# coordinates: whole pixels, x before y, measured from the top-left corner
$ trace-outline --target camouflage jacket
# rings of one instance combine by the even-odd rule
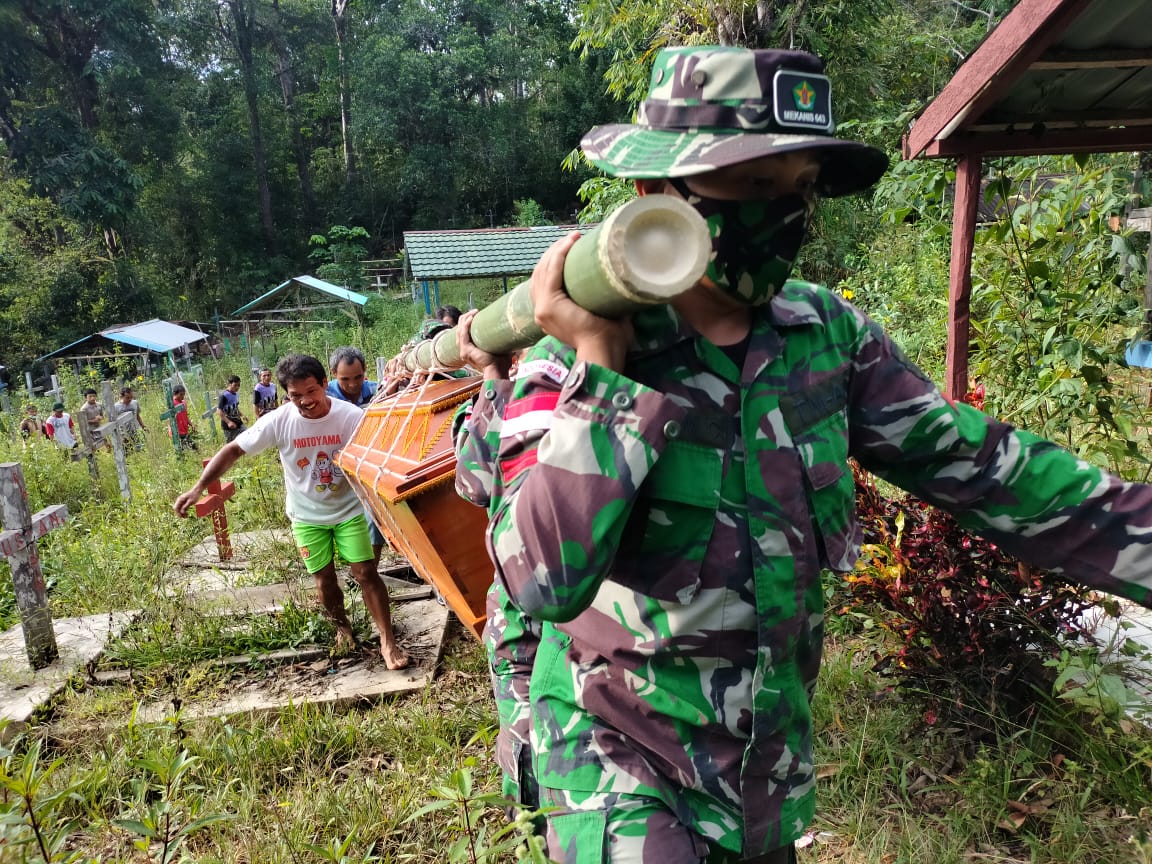
[[[1124,483],[1044,441],[949,400],[864,315],[829,291],[791,282],[771,304],[757,308],[741,369],[724,351],[693,334],[668,307],[635,317],[636,338],[624,374],[576,361],[572,349],[546,337],[524,358],[499,432],[498,469],[484,468],[491,481],[489,547],[499,580],[519,609],[545,623],[531,679],[534,767],[540,786],[582,791],[629,793],[659,797],[687,824],[723,848],[755,855],[797,839],[815,812],[810,695],[819,668],[823,628],[820,569],[851,570],[859,547],[849,455],[875,473],[956,514],[962,521],[1026,560],[1149,605],[1152,596],[1152,488]]]
[[[540,623],[532,620],[512,604],[505,589],[497,580],[488,591],[486,607],[487,617],[483,638],[489,657],[490,672],[499,720],[499,730],[496,742],[496,759],[504,775],[503,794],[508,798],[536,807],[531,776],[525,776],[529,754],[530,724],[529,684],[540,633]],[[474,400],[463,404],[454,419],[453,437],[457,459],[456,489],[461,496],[479,506],[488,507],[491,501],[495,464],[494,454],[499,443],[500,424],[505,406],[512,389],[512,381],[485,382]]]

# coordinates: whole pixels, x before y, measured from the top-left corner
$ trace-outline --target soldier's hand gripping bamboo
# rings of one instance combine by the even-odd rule
[[[624,317],[644,306],[667,303],[690,288],[706,273],[711,247],[707,224],[697,211],[681,199],[664,195],[649,195],[631,200],[613,211],[603,222],[583,235],[568,252],[564,270],[565,288],[574,301],[587,310],[606,317]],[[479,348],[493,354],[506,354],[532,345],[544,335],[535,321],[527,280],[478,313],[471,326],[471,338]],[[454,327],[412,347],[398,359],[408,371],[462,367]]]

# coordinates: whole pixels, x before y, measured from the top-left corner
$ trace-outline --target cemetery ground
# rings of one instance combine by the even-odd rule
[[[279,598],[275,614],[218,615],[173,585],[177,564],[212,534],[209,520],[177,520],[169,505],[199,472],[199,456],[177,459],[164,432],[154,428],[141,451],[127,457],[133,499],[123,501],[110,453],[97,452],[99,478],[46,442],[25,448],[15,437],[0,437],[0,461],[22,464],[32,510],[64,503],[70,520],[40,541],[40,552],[54,619],[138,609],[135,620],[0,752],[0,861],[394,862],[515,861],[495,835],[504,825],[502,810],[488,799],[500,790],[492,749],[496,719],[482,648],[453,617],[434,676],[410,693],[346,702],[310,702],[319,680],[374,663],[369,655],[332,655],[333,636],[290,545],[273,543],[250,555],[250,566],[228,574],[241,589],[286,582],[299,588]],[[1136,720],[1036,695],[1037,712],[1019,724],[989,718],[985,735],[973,735],[927,717],[923,701],[895,691],[871,670],[886,638],[859,615],[830,616],[826,660],[815,704],[819,812],[799,852],[801,863],[1104,862],[1151,864],[1152,855],[1152,734]],[[283,527],[281,472],[272,453],[242,461],[229,475],[237,491],[226,507],[233,536]],[[204,707],[224,704],[258,681],[297,691],[301,699],[274,710],[202,717]],[[7,629],[18,622],[7,567],[0,564],[0,623]],[[353,589],[346,593],[359,635],[371,639],[371,625]],[[139,392],[147,420],[158,415],[161,389]],[[200,456],[215,449],[205,436]]]

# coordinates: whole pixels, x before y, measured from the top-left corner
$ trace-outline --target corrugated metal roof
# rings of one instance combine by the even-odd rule
[[[417,280],[445,279],[523,274],[530,273],[542,254],[554,242],[573,230],[589,227],[568,225],[513,228],[448,231],[404,231],[405,249],[412,277]]]
[[[905,159],[919,156],[992,155],[1135,151],[1152,147],[1152,0],[1021,0],[961,66],[947,86],[920,115],[905,138]]]
[[[265,301],[292,285],[297,284],[358,305],[363,307],[367,302],[367,296],[333,284],[310,275],[299,275],[284,282],[245,305],[232,312],[231,316],[235,316],[263,305]]]

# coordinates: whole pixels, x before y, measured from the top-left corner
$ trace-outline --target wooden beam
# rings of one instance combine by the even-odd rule
[[[1034,126],[1051,128],[1072,127],[1094,127],[1098,128],[1123,127],[1152,124],[1152,112],[1148,109],[1117,109],[1075,111],[1063,110],[1016,114],[1006,110],[988,114],[980,122],[967,125],[963,132],[979,132],[989,130],[1002,130],[1006,127],[1027,130]]]
[[[1103,49],[1088,51],[1080,51],[1055,49],[1046,53],[1031,65],[1030,70],[1061,70],[1143,68],[1152,67],[1152,54],[1146,49]]]
[[[1129,152],[1152,150],[1152,125],[1121,129],[1066,130],[1046,131],[1039,134],[1032,132],[1022,132],[957,136],[953,138],[931,142],[922,155],[929,158],[953,158],[965,155],[998,156],[1051,155],[1057,154]]]
[[[266,309],[259,309],[251,310],[246,314],[251,316],[260,315],[269,315],[280,314],[290,312],[305,312],[326,309],[346,308],[352,301],[338,301],[324,302],[306,305],[287,307],[278,307]]]
[[[1027,135],[1038,136],[1056,132],[1082,132],[1087,133],[1129,130],[1152,126],[1152,114],[1142,118],[1131,120],[1099,119],[1087,120],[1064,120],[1049,122],[1024,124],[1006,123],[982,123],[966,128],[963,133],[953,136],[953,140],[990,135]]]
[[[968,367],[972,257],[981,184],[981,157],[969,155],[960,159],[957,166],[950,267],[949,315],[946,364],[945,396],[953,400],[960,400],[968,392]]]
[[[917,158],[936,138],[946,138],[969,117],[977,118],[1064,33],[1067,28],[1093,0],[1021,0],[963,63],[949,82],[915,122],[903,142],[904,159]]]

